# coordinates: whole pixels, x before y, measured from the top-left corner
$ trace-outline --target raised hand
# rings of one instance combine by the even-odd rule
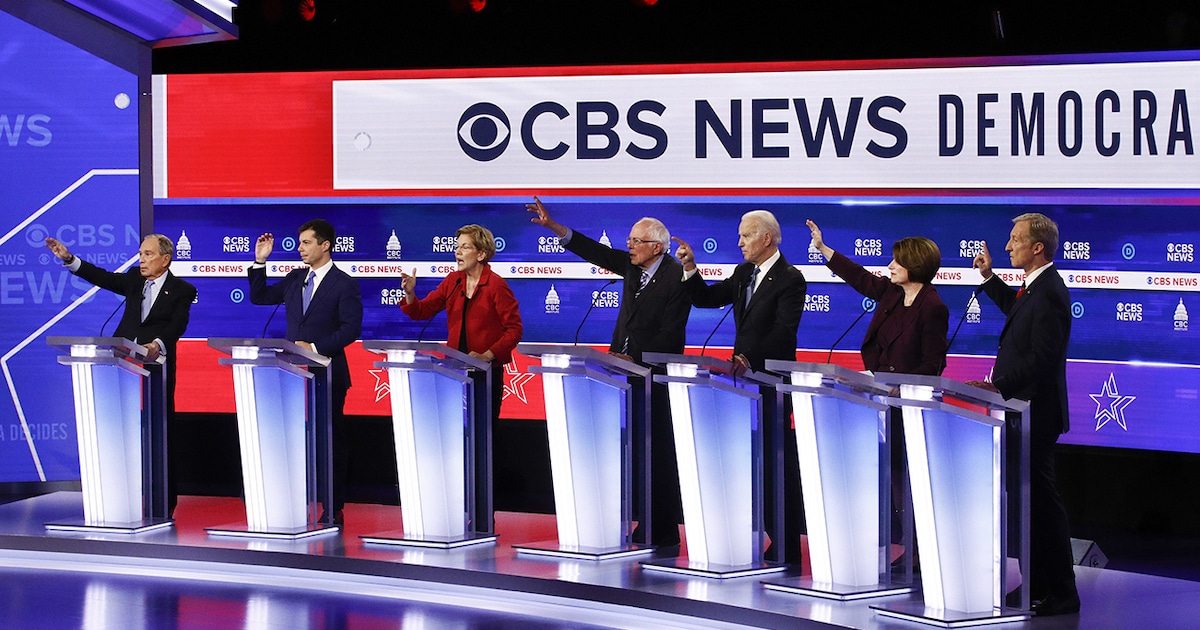
[[[686,270],[690,271],[696,268],[694,253],[690,245],[679,237],[671,237],[671,239],[677,243],[676,253],[675,254],[677,258]]]
[[[274,238],[272,233],[264,233],[257,239],[255,247],[255,259],[256,263],[262,264],[266,262],[273,250]]]
[[[973,263],[973,267],[978,269],[984,280],[990,279],[993,274],[992,269],[992,258],[988,249],[986,242],[983,242],[982,252],[975,257]]]

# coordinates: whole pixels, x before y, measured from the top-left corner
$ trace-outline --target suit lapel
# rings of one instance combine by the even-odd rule
[[[334,265],[326,274],[320,283],[313,292],[309,305],[308,311],[303,313],[301,319],[305,319],[308,312],[312,312],[315,306],[327,296],[332,294],[333,288],[341,279],[339,274],[340,270]],[[303,299],[301,290],[301,306],[303,311]],[[329,288],[326,292],[325,288]]]
[[[1032,282],[1027,285],[1021,297],[1017,298],[1010,309],[1003,328],[1001,332],[1001,338],[1007,332],[1010,325],[1016,318],[1018,314],[1026,305],[1030,303],[1036,291],[1040,290],[1044,283],[1046,273],[1057,272],[1052,268],[1045,270]]]
[[[766,270],[766,274],[763,278],[758,287],[751,296],[750,302],[743,311],[743,316],[765,299],[771,292],[775,290],[781,269],[788,264],[782,255],[770,269]],[[744,300],[744,292],[750,280],[748,276],[744,282],[742,295],[737,296],[739,300]],[[749,267],[752,273],[753,266]]]

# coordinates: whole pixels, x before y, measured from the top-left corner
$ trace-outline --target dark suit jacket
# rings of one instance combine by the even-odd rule
[[[318,353],[331,358],[331,374],[333,387],[344,392],[352,384],[344,348],[357,339],[361,333],[363,309],[360,291],[357,281],[334,265],[313,294],[307,314],[303,310],[303,283],[309,271],[307,267],[295,269],[277,283],[268,286],[265,267],[249,268],[250,299],[253,304],[267,305],[285,303],[287,328],[285,339],[292,341],[301,340],[314,343]]]
[[[1056,267],[1050,266],[1028,285],[1019,300],[1016,291],[994,276],[981,285],[987,295],[1007,316],[1001,335],[991,382],[1006,399],[1014,398],[1030,401],[1030,420],[1032,432],[1053,430],[1055,435],[1065,433],[1069,427],[1069,419],[1066,374],[1067,354],[1072,317],[1069,293]]]
[[[608,247],[575,231],[565,248],[591,263],[611,271],[624,279],[621,304],[610,347],[612,352],[620,352],[627,336],[630,342],[626,354],[639,363],[644,352],[683,353],[686,337],[686,327],[691,304],[681,281],[683,274],[682,266],[673,256],[665,255],[657,271],[641,294],[636,297],[641,279],[641,269],[630,262],[629,252]]]
[[[175,276],[169,271],[162,276],[163,283],[158,296],[145,321],[141,321],[141,311],[145,279],[135,267],[123,273],[109,272],[83,260],[76,274],[96,286],[124,296],[126,301],[123,315],[113,335],[145,344],[159,338],[164,343],[167,359],[173,364],[178,340],[184,334],[189,320],[190,308],[197,295],[197,290],[193,285]]]
[[[874,372],[893,372],[911,374],[940,375],[945,366],[949,312],[933,285],[925,285],[907,309],[903,305],[904,289],[887,278],[878,277],[836,251],[834,256],[826,263],[829,268],[862,295],[876,301],[877,305],[861,346],[861,352],[865,368]],[[898,321],[891,318],[904,318],[904,325],[895,325]],[[894,324],[885,326],[890,321]]]
[[[504,278],[494,273],[489,264],[485,264],[466,316],[468,350],[482,354],[490,349],[495,357],[493,364],[497,366],[511,362],[513,350],[522,338],[523,326],[516,298]],[[465,272],[455,271],[446,276],[439,286],[425,297],[411,304],[402,301],[400,309],[413,320],[427,320],[446,309],[448,320],[448,346],[458,349],[461,338],[463,323]]]
[[[806,282],[802,274],[781,254],[775,265],[770,268],[754,293],[749,306],[744,305],[744,297],[754,266],[748,262],[738,265],[731,276],[709,286],[698,272],[684,284],[692,294],[693,303],[698,307],[711,308],[732,304],[736,330],[734,353],[745,356],[753,370],[762,372],[766,359],[794,361],[797,343],[797,332],[805,304]]]

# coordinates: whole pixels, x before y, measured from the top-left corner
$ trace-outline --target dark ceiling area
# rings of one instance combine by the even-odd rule
[[[1051,3],[949,3],[944,7],[928,7],[924,3],[808,2],[792,0],[486,0],[481,10],[472,10],[481,0],[241,0],[235,19],[242,33],[237,41],[156,49],[153,59],[155,73],[236,72],[338,69],[383,69],[880,59],[1180,50],[1200,48],[1200,2]],[[307,8],[314,9],[310,21],[301,18]]]

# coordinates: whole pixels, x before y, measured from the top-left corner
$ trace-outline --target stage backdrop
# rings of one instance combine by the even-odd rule
[[[79,480],[79,471],[70,368],[56,364],[57,352],[46,345],[46,335],[98,335],[106,318],[121,304],[120,299],[72,276],[42,244],[47,236],[56,237],[82,258],[111,269],[137,263],[139,205],[137,76],[0,11],[0,178],[0,334],[0,363],[4,384],[0,402],[0,482]],[[104,330],[111,335],[115,321]]]
[[[1001,268],[1012,216],[1028,211],[1044,212],[1059,222],[1063,236],[1057,266],[1073,292],[1073,323],[1069,375],[1073,443],[1200,452],[1198,343],[1188,312],[1200,305],[1195,137],[1191,121],[1200,114],[1200,55],[893,62],[179,76],[157,77],[158,120],[157,226],[182,242],[174,272],[192,278],[202,290],[188,334],[180,409],[231,412],[230,376],[200,339],[220,335],[282,335],[283,317],[247,303],[245,273],[256,236],[269,230],[281,238],[269,272],[278,277],[296,265],[295,228],[310,217],[327,217],[339,230],[334,259],[360,281],[366,306],[363,338],[445,340],[444,315],[426,328],[399,313],[399,270],[417,273],[422,296],[453,268],[454,230],[465,223],[483,223],[496,233],[499,251],[492,267],[510,281],[522,306],[526,341],[606,345],[620,302],[611,275],[565,252],[551,233],[531,223],[523,205],[538,193],[560,222],[619,248],[637,218],[654,215],[695,247],[705,276],[719,280],[741,259],[735,230],[741,213],[758,207],[774,211],[784,227],[783,252],[810,280],[797,358],[861,366],[856,352],[867,321],[845,332],[869,304],[829,273],[807,239],[806,218],[820,223],[831,246],[882,274],[898,237],[925,234],[940,244],[943,266],[936,285],[952,312],[953,342],[947,376],[963,380],[988,377],[1003,316],[988,300],[971,300],[979,279],[970,262],[986,241]],[[354,348],[351,413],[387,415],[387,387],[370,354]],[[520,356],[505,378],[504,417],[542,419],[540,382]],[[688,327],[689,351],[728,357],[734,329],[721,310],[694,309]],[[1020,284],[1019,270],[1000,270],[1005,282]]]

